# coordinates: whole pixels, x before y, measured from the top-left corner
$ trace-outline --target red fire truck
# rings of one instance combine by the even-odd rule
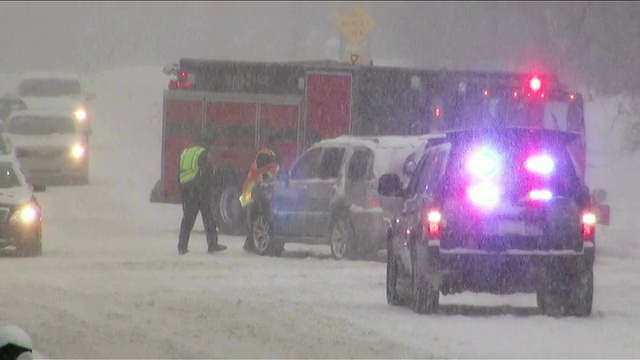
[[[220,185],[212,201],[219,228],[223,233],[238,233],[244,229],[243,215],[238,199],[244,178],[258,149],[266,145],[280,155],[283,165],[288,168],[300,153],[317,141],[342,135],[414,135],[469,126],[523,125],[544,127],[579,133],[580,137],[572,146],[575,159],[584,175],[586,167],[586,152],[583,104],[580,94],[568,92],[553,76],[507,73],[437,70],[353,65],[331,61],[320,61],[277,63],[181,59],[178,64],[164,69],[165,73],[173,77],[164,93],[163,135],[160,179],[150,194],[150,201],[158,203],[180,203],[180,194],[177,181],[178,161],[181,151],[192,144],[195,136],[201,133],[214,134],[213,159]]]

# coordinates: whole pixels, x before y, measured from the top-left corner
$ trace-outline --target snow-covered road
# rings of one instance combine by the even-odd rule
[[[14,258],[6,251],[0,259],[0,271],[5,273],[0,300],[0,319],[24,327],[32,336],[37,348],[51,358],[308,358],[640,358],[639,263],[630,259],[600,256],[595,269],[596,280],[594,314],[591,318],[551,318],[538,314],[533,295],[501,296],[462,295],[442,298],[444,305],[438,315],[418,316],[408,309],[386,306],[384,285],[385,273],[384,262],[334,262],[324,247],[287,246],[283,258],[260,257],[242,252],[243,238],[222,236],[220,241],[230,247],[225,253],[206,255],[202,225],[198,219],[187,256],[177,256],[176,241],[181,212],[178,206],[148,203],[149,192],[159,174],[161,92],[166,80],[157,67],[113,71],[95,80],[99,98],[95,105],[96,120],[91,161],[91,185],[84,187],[56,187],[38,195],[44,210],[44,256],[31,259]]]

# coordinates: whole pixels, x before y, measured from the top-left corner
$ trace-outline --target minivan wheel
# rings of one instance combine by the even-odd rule
[[[257,254],[277,256],[281,255],[284,249],[284,244],[274,239],[272,235],[272,224],[266,215],[262,214],[258,214],[254,219],[252,223],[251,232],[254,250]]]

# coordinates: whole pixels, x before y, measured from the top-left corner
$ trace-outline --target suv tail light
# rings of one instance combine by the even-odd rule
[[[581,228],[583,240],[587,242],[594,242],[595,228],[597,222],[597,218],[596,214],[592,211],[586,211],[582,213],[581,220]]]
[[[435,209],[431,209],[425,213],[424,224],[425,232],[429,240],[430,239],[439,239],[441,230],[442,215],[440,211]]]

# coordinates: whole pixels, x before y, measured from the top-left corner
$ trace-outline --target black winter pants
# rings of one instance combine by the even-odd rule
[[[198,214],[200,212],[205,230],[208,247],[210,249],[218,243],[217,228],[211,206],[211,194],[194,187],[184,187],[182,190],[182,199],[183,217],[181,223],[178,246],[178,250],[187,250],[190,236]]]

